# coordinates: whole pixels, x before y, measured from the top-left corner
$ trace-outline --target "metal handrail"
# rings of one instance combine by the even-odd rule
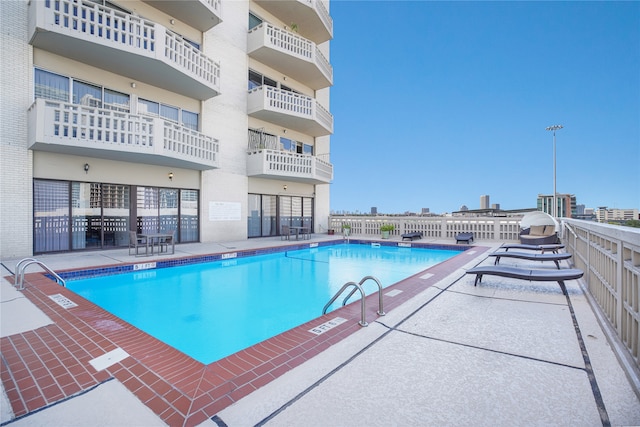
[[[359,324],[364,327],[369,325],[366,321],[366,309],[365,294],[361,286],[354,282],[346,282],[342,287],[331,299],[323,308],[323,315],[325,314],[328,308],[338,297],[343,291],[349,287],[353,286],[360,291],[361,295],[361,319],[359,322]]]
[[[15,286],[17,290],[24,290],[24,275],[25,271],[28,266],[33,264],[37,264],[55,278],[57,283],[61,284],[64,287],[66,287],[66,282],[54,271],[47,266],[42,262],[36,259],[32,258],[25,258],[18,262],[16,266],[16,270],[14,276],[16,277]]]
[[[372,276],[366,276],[358,283],[361,287],[365,281],[370,280],[375,281],[378,286],[379,304],[379,309],[377,312],[378,315],[382,316],[386,315],[383,308],[383,302],[382,285],[380,281],[376,278]],[[356,289],[353,289],[349,294],[343,301],[343,306],[345,306],[350,297],[355,293]]]

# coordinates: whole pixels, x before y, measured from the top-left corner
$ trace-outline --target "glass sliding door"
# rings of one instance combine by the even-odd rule
[[[71,189],[72,223],[71,225],[72,239],[72,249],[100,248],[102,244],[102,229],[100,221],[102,212],[101,199],[101,188],[100,184],[94,183],[71,182]]]
[[[291,197],[285,196],[279,196],[279,207],[278,211],[279,219],[279,227],[278,234],[280,234],[282,229],[282,225],[292,226],[291,207]]]
[[[248,194],[248,214],[247,223],[248,231],[248,237],[260,237],[262,234],[261,226],[262,208],[261,204],[262,196],[255,194]]]
[[[291,197],[291,203],[292,207],[291,214],[291,225],[297,227],[302,226],[302,197]]]
[[[310,197],[265,195],[254,194],[250,194],[248,200],[248,216],[247,220],[248,230],[248,237],[259,237],[276,236],[281,235],[282,225],[297,227],[303,226],[313,230],[313,207],[314,199]]]
[[[199,192],[196,190],[180,190],[180,235],[175,237],[181,242],[195,242],[199,241]]]
[[[179,193],[177,189],[159,189],[159,233],[171,233],[175,231],[177,238],[178,218],[179,213],[178,208],[178,199]]]
[[[129,241],[128,231],[135,231],[139,233],[170,233],[176,231],[176,242],[197,242],[199,238],[199,191],[148,187],[139,187],[117,184],[59,181],[34,179],[34,220],[33,225],[34,253],[90,249],[110,248],[127,246]]]
[[[128,239],[130,208],[130,186],[113,184],[102,184],[102,197],[103,209],[102,216],[103,242],[103,247],[119,247],[128,245]]]
[[[302,214],[302,226],[306,227],[313,231],[313,205],[314,199],[309,197],[304,197],[302,201],[303,205]]]
[[[159,211],[158,188],[150,187],[137,187],[137,201],[136,212],[137,232],[140,234],[150,234],[157,233],[159,228]]]
[[[279,233],[277,227],[277,197],[272,195],[262,195],[262,236],[277,236]]]
[[[55,251],[65,251],[70,249],[70,232],[69,217],[70,213],[69,196],[69,182],[65,181],[56,181],[34,180],[34,201],[33,205],[34,213],[34,253],[50,252]]]

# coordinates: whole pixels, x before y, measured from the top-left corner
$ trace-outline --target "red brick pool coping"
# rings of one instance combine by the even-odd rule
[[[0,338],[1,378],[15,417],[21,417],[89,390],[113,378],[119,381],[169,426],[196,426],[220,411],[359,330],[360,304],[356,302],[213,363],[205,365],[174,349],[54,282],[39,272],[25,275],[26,288],[21,292],[52,320],[52,324],[31,331]],[[439,281],[469,261],[469,253],[463,253],[384,289],[384,294],[395,289],[403,292],[383,300],[387,313]],[[89,361],[117,348],[121,348],[131,356],[101,371],[96,371]],[[367,297],[367,322],[377,320],[378,300],[376,293]],[[337,317],[348,320],[319,335],[313,334],[309,330]],[[66,309],[48,297],[60,293],[78,306]],[[475,255],[490,248],[474,246]]]

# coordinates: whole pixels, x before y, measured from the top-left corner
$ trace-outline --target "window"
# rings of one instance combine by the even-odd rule
[[[178,108],[169,106],[162,104],[160,104],[160,116],[175,122],[179,122],[179,112]]]
[[[300,154],[306,154],[313,155],[313,145],[305,144],[301,142],[292,140],[284,137],[280,137],[280,146],[281,150],[294,152]]]
[[[130,112],[130,104],[129,95],[108,89],[104,89],[104,108],[107,109],[123,112]]]
[[[249,75],[248,79],[249,79],[248,89],[250,90],[257,87],[264,85],[275,87],[278,87],[278,83],[274,80],[267,77],[259,73],[249,69]]]
[[[256,27],[262,23],[264,21],[263,20],[252,13],[249,13],[249,30],[250,30]]]
[[[35,88],[34,92],[35,94],[35,98],[41,98],[65,102],[69,102],[69,94],[70,80],[69,78],[39,69],[35,69],[34,78]]]
[[[72,94],[71,103],[92,107],[111,109],[116,111],[129,112],[130,98],[128,94],[119,92],[96,85],[72,79],[36,68],[34,74],[35,86],[34,90],[35,98],[41,98],[66,102],[70,102],[70,94]]]
[[[192,130],[197,131],[198,131],[198,125],[199,117],[197,113],[190,112],[183,109],[182,114],[182,125]]]
[[[183,110],[176,107],[140,98],[138,100],[138,113],[160,117],[181,124],[186,127],[193,130],[198,131],[199,127],[199,115],[196,113]]]

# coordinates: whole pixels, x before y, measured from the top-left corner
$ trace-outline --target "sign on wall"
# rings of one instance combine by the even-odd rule
[[[241,203],[237,202],[209,202],[209,221],[241,221]]]

